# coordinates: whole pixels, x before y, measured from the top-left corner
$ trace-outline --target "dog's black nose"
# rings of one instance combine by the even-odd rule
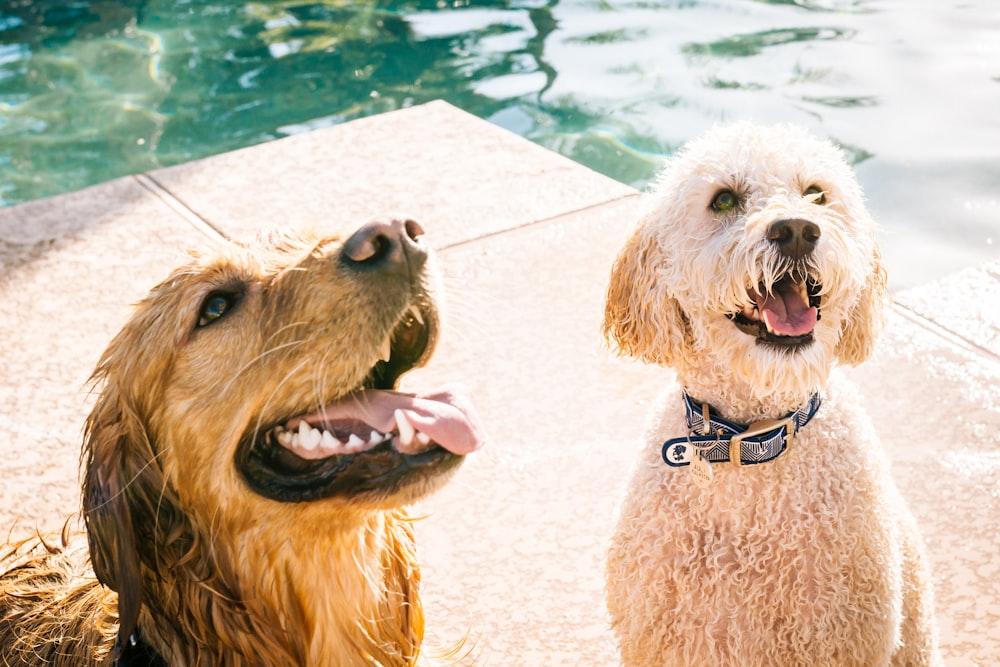
[[[341,252],[342,260],[352,268],[389,271],[396,269],[409,271],[418,268],[426,261],[427,252],[418,239],[425,233],[422,226],[414,220],[396,220],[387,223],[377,222],[368,223],[357,230],[344,242]]]
[[[818,225],[809,221],[800,219],[786,219],[773,222],[768,229],[767,238],[776,245],[779,252],[793,260],[799,260],[811,253],[814,249],[821,235],[821,231]]]

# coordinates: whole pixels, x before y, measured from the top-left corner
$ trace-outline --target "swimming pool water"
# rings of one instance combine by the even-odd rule
[[[885,231],[887,258],[898,266],[896,285],[908,285],[1000,253],[1000,5],[990,0],[947,1],[933,0],[696,0],[453,2],[370,2],[322,1],[8,0],[0,4],[0,205],[10,205],[360,117],[441,98],[623,182],[643,188],[665,155],[715,122],[739,118],[800,123],[846,147]]]

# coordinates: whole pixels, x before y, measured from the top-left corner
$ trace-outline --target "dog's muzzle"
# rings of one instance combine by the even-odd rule
[[[750,302],[741,311],[727,315],[742,332],[755,337],[758,344],[792,350],[808,345],[813,341],[813,332],[820,317],[822,283],[809,274],[806,261],[816,248],[821,236],[820,227],[813,222],[801,219],[784,219],[773,222],[768,228],[766,237],[780,256],[786,259],[792,267],[769,286],[762,283],[746,291]]]
[[[394,220],[388,223],[374,222],[361,227],[345,240],[334,259],[341,269],[375,293],[384,295],[381,307],[389,309],[389,294],[406,294],[405,299],[394,303],[402,312],[386,339],[378,347],[378,358],[360,384],[344,394],[337,392],[318,410],[287,415],[262,423],[252,423],[237,448],[235,463],[246,484],[259,495],[282,502],[304,502],[328,498],[389,497],[419,485],[459,465],[464,456],[482,446],[485,435],[471,400],[460,386],[452,385],[415,395],[396,391],[400,377],[421,364],[432,354],[438,320],[430,297],[421,286],[429,252],[420,240],[425,230],[414,220]],[[318,405],[311,397],[303,397],[298,405]]]

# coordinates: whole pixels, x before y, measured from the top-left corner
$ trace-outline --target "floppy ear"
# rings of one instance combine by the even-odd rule
[[[127,416],[113,388],[106,388],[86,422],[84,450],[83,514],[87,531],[92,565],[99,581],[118,593],[119,632],[116,648],[124,647],[135,629],[142,600],[142,583],[134,520],[129,498],[132,493],[130,486],[137,483],[138,472],[129,460],[134,445],[130,440],[134,437],[126,426]]]
[[[99,581],[117,593],[119,624],[117,651],[125,647],[137,624],[141,606],[145,603],[143,566],[155,572],[166,572],[178,561],[177,550],[184,549],[190,527],[177,504],[176,497],[167,485],[144,418],[150,406],[141,404],[128,388],[139,375],[138,369],[149,364],[141,352],[126,354],[127,350],[141,350],[130,337],[130,330],[124,330],[110,345],[90,380],[94,385],[103,384],[100,395],[86,422],[82,455],[83,473],[83,515],[87,531],[92,566]],[[147,377],[141,386],[150,392],[155,383]]]
[[[884,326],[885,310],[888,300],[887,275],[882,262],[879,247],[875,244],[870,271],[857,303],[848,315],[841,332],[841,336],[836,348],[836,354],[841,363],[857,365],[869,358],[873,351],[878,336]]]
[[[606,339],[617,343],[619,352],[649,363],[672,365],[687,348],[688,322],[677,300],[669,294],[666,278],[658,272],[660,250],[656,239],[651,230],[650,217],[643,220],[619,253],[613,266],[606,298],[603,332]]]

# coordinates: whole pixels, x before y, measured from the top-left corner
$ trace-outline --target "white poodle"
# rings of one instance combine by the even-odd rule
[[[871,219],[855,176],[836,147],[792,126],[763,127],[743,123],[719,128],[688,145],[661,173],[637,227],[617,258],[608,290],[604,328],[623,354],[676,369],[679,385],[662,401],[634,472],[607,557],[607,602],[623,661],[627,666],[911,666],[940,664],[930,583],[916,526],[889,474],[887,460],[855,390],[830,372],[837,363],[858,364],[869,356],[882,325],[887,286]]]

